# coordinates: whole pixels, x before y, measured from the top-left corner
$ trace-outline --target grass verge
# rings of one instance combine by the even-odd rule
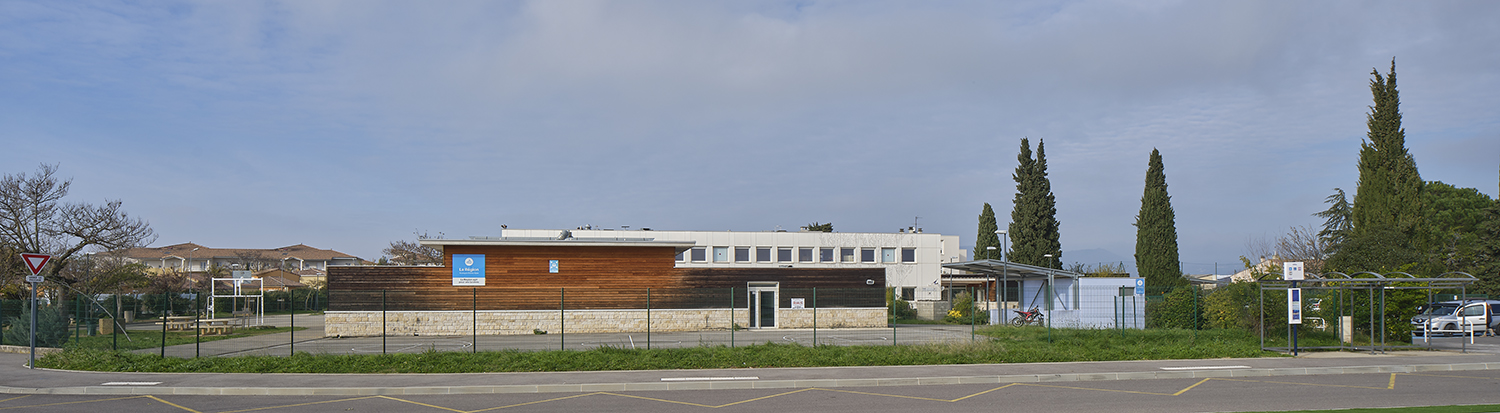
[[[64,347],[70,350],[110,350],[117,340],[118,349],[122,351],[155,348],[162,346],[162,332],[158,330],[130,330],[129,335],[121,334],[116,338],[109,335],[86,336],[75,340],[70,340]],[[293,331],[287,327],[281,327],[259,326],[261,327],[238,328],[233,333],[224,335],[201,335],[201,341],[206,342]],[[168,331],[166,335],[166,346],[196,343],[199,339],[194,332]],[[297,327],[298,332],[307,328]]]
[[[489,351],[477,353],[443,352],[378,355],[347,355],[299,353],[291,357],[255,356],[186,359],[100,350],[76,349],[43,357],[37,366],[58,369],[100,371],[262,373],[447,373],[634,370],[959,364],[1251,357],[1278,355],[1260,350],[1257,337],[1242,331],[1200,331],[1195,339],[1191,331],[1130,331],[1122,338],[1117,330],[1053,330],[1051,344],[1043,328],[987,327],[981,340],[915,345],[883,346],[804,346],[793,344],[763,344],[737,347],[711,346],[675,349],[624,349],[608,347],[585,351]]]

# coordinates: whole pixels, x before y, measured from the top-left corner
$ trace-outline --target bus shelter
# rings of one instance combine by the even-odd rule
[[[1465,272],[1449,272],[1433,277],[1422,277],[1403,272],[1376,273],[1372,272],[1359,272],[1351,274],[1339,272],[1329,272],[1321,274],[1307,274],[1304,280],[1263,279],[1280,274],[1270,274],[1257,280],[1259,287],[1260,320],[1259,327],[1262,350],[1294,352],[1301,350],[1345,350],[1383,352],[1389,349],[1420,347],[1415,343],[1391,345],[1387,340],[1388,320],[1387,298],[1391,291],[1421,290],[1427,293],[1422,305],[1427,306],[1438,300],[1437,292],[1456,290],[1460,293],[1456,297],[1468,298],[1467,287],[1478,279]],[[1288,328],[1287,346],[1267,345],[1267,329],[1268,315],[1265,306],[1268,292],[1274,303],[1278,297],[1284,299],[1291,288],[1298,288],[1309,291],[1303,294],[1302,301],[1311,305],[1311,311],[1305,311],[1302,325],[1310,330],[1325,330],[1331,326],[1326,316],[1338,316],[1332,325],[1337,327],[1339,345],[1300,346],[1295,344],[1294,329]],[[1358,320],[1367,323],[1368,345],[1355,345],[1353,310],[1358,305],[1355,301],[1364,301],[1366,320]],[[1324,314],[1324,302],[1329,299],[1336,300],[1333,306],[1337,311],[1333,314]],[[1269,316],[1271,323],[1285,322],[1287,315],[1275,313]],[[1409,322],[1403,316],[1399,322]]]

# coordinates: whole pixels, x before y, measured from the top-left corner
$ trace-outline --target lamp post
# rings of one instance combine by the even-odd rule
[[[1001,257],[1002,265],[1002,280],[1001,287],[999,292],[1001,295],[997,297],[996,301],[1000,302],[1003,298],[1008,296],[1006,289],[1008,286],[1008,257],[1006,257],[1006,253],[1008,237],[1008,232],[1005,230],[997,230],[995,234],[999,235],[1002,241]]]
[[[1054,272],[1050,265],[1053,254],[1044,254],[1044,257],[1047,258],[1048,264],[1048,269],[1047,273],[1048,277],[1047,286],[1047,303],[1046,307],[1047,311],[1047,319],[1048,337],[1049,343],[1052,342],[1052,332],[1051,325],[1053,316],[1052,311],[1055,291],[1054,284]]]

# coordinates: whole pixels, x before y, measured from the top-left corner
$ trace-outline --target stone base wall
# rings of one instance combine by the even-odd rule
[[[468,311],[388,311],[384,313],[385,333],[392,336],[437,336],[534,334],[538,330],[554,334],[562,330],[559,312],[546,310],[491,310],[474,312]],[[567,333],[596,333],[645,332],[647,328],[647,311],[643,309],[624,310],[567,310],[565,321]],[[650,331],[684,331],[727,330],[731,328],[731,309],[666,309],[650,311]],[[381,311],[327,311],[325,315],[325,337],[381,336],[382,316]],[[816,310],[818,328],[884,328],[887,322],[885,308],[828,308]],[[779,309],[778,322],[781,328],[813,328],[813,309]],[[734,309],[733,317],[742,328],[750,315],[746,309]]]
[[[916,301],[912,302],[913,306],[917,311],[917,318],[924,320],[943,320],[951,308],[951,303],[946,301]]]

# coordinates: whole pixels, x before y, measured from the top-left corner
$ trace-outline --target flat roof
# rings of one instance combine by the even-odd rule
[[[446,246],[530,246],[553,247],[573,246],[594,247],[670,247],[680,251],[688,250],[697,245],[695,242],[673,241],[658,241],[651,238],[579,238],[553,239],[537,237],[473,237],[469,239],[427,239],[419,240],[420,244],[441,250]]]
[[[1020,279],[1033,278],[1046,278],[1050,275],[1054,277],[1080,278],[1084,275],[1069,271],[1003,261],[1004,260],[987,259],[981,260],[947,263],[942,264],[943,268],[960,270],[972,273],[967,275],[993,275],[997,276],[1004,275]],[[950,278],[963,278],[963,274],[952,274],[943,276]]]

